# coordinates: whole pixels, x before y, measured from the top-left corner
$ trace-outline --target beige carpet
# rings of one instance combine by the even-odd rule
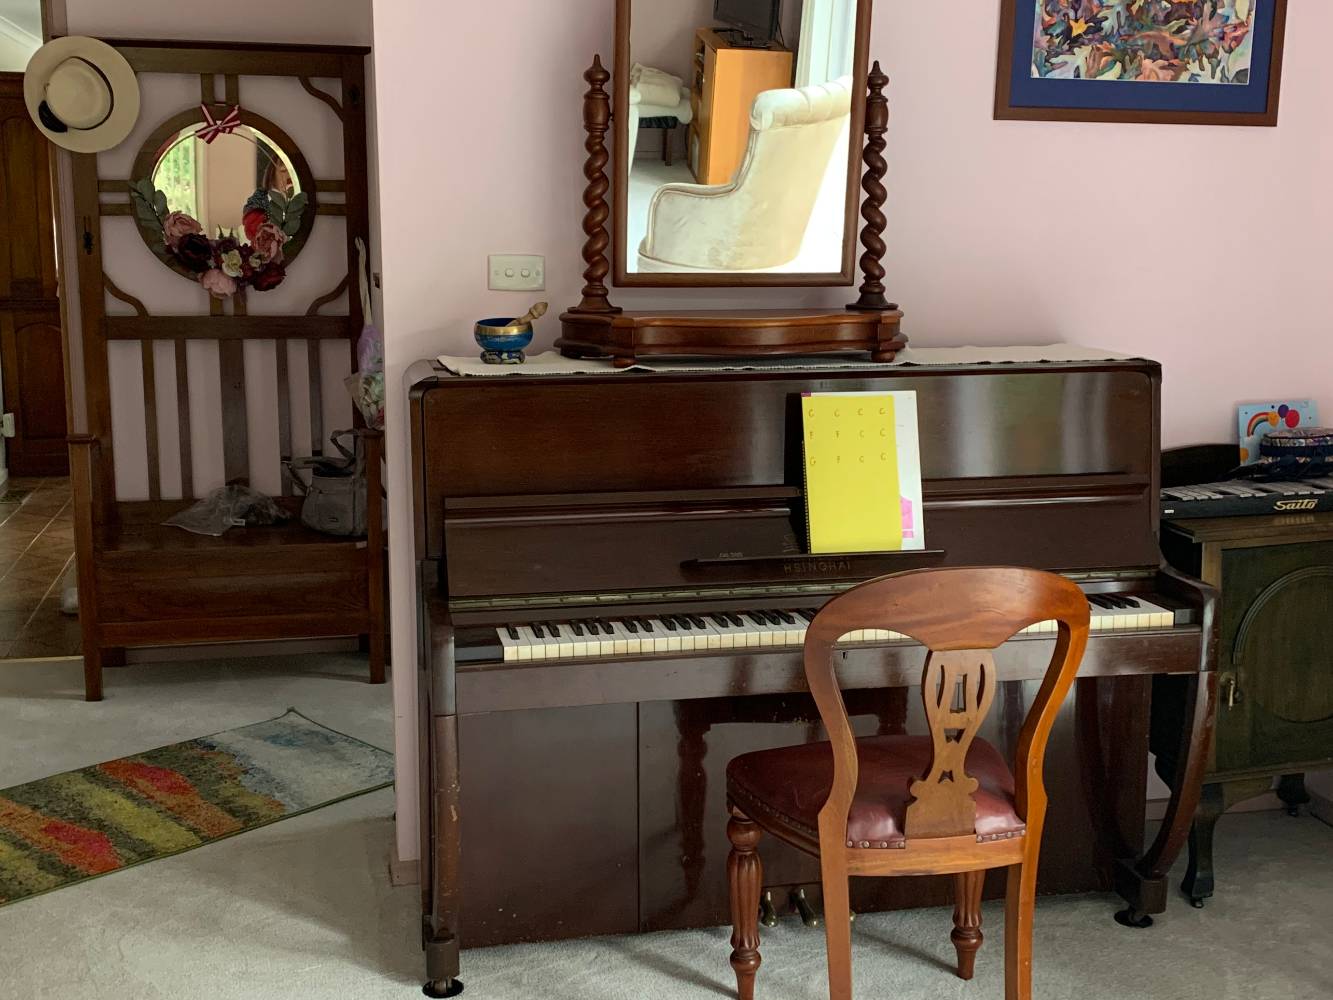
[[[417,890],[388,886],[386,864],[392,833],[392,795],[385,790],[171,858],[0,909],[0,1000],[278,1000],[405,1000],[420,996]],[[1225,817],[1218,830],[1220,896],[1198,912],[1177,896],[1154,930],[1136,933],[1112,923],[1113,897],[1041,900],[1036,921],[1036,995],[1043,1000],[1328,1000],[1333,997],[1333,830],[1313,818],[1266,813]],[[391,717],[386,690],[365,686],[362,659],[332,656],[279,661],[136,667],[109,672],[118,697],[93,707],[81,702],[78,663],[0,666],[0,786],[266,716],[296,705],[342,731],[387,746]],[[466,996],[480,1000],[704,1000],[732,996],[726,930],[475,951],[464,954]],[[967,985],[950,976],[949,911],[933,910],[860,917],[854,935],[857,1000],[998,1000],[1003,996],[1001,911],[989,905],[977,980]],[[786,923],[766,936],[758,1000],[821,1000],[825,994],[821,935]]]

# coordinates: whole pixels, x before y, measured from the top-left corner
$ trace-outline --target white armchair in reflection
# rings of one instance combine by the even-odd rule
[[[835,150],[845,142],[850,119],[851,81],[848,76],[825,84],[760,93],[752,108],[747,151],[732,182],[724,185],[668,184],[656,190],[649,207],[646,235],[639,248],[639,270],[650,272],[760,270],[788,265],[799,256]],[[835,221],[840,249],[844,202],[838,199]],[[841,191],[844,176],[840,171],[837,180]]]

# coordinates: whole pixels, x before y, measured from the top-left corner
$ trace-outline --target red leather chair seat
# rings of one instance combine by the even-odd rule
[[[816,838],[818,817],[832,787],[833,759],[830,743],[822,742],[746,754],[733,760],[728,769],[728,790],[740,808],[762,823],[766,817],[774,817]],[[848,839],[850,847],[901,848],[907,844],[904,830],[910,783],[924,775],[931,761],[932,742],[929,736],[882,736],[858,740],[860,768],[858,789],[849,814]],[[992,744],[977,738],[968,752],[966,772],[978,780],[976,831],[979,843],[1021,836],[1025,828],[1015,809],[1014,779],[1002,755]]]

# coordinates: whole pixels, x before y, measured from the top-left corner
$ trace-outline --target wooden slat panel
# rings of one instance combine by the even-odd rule
[[[177,340],[174,345],[177,395],[177,416],[180,438],[181,489],[183,498],[193,497],[192,466],[191,417],[189,405],[188,368],[185,340]]]
[[[367,626],[364,615],[343,611],[332,613],[286,613],[267,616],[229,617],[208,617],[193,619],[169,619],[153,621],[107,622],[99,630],[105,644],[115,646],[162,645],[203,642],[250,641],[304,637],[349,636],[364,632]],[[234,585],[241,589],[249,582],[242,578]]]
[[[204,339],[220,341],[254,339],[347,339],[360,330],[359,325],[354,327],[349,316],[211,316],[106,316],[102,322],[103,335],[108,340]]]
[[[239,89],[239,77],[234,73],[228,73],[224,78],[224,84],[225,100],[228,105],[232,106],[236,106],[240,104]]]
[[[201,73],[201,103],[210,104],[214,103],[216,99],[215,80],[215,73]]]
[[[322,201],[318,203],[316,211],[318,215],[341,216],[346,216],[348,213],[348,208],[346,204],[340,203],[331,203],[326,201]]]
[[[244,362],[244,343],[232,339],[219,344],[224,457],[224,474],[227,482],[249,478],[248,440]]]
[[[102,216],[132,216],[134,213],[133,205],[128,202],[104,203],[99,203],[99,211]]]
[[[309,397],[311,417],[311,455],[323,455],[323,435],[321,371],[321,353],[319,341],[311,340],[307,342],[309,377]]]
[[[320,193],[345,193],[347,189],[345,180],[339,179],[318,179],[315,181],[316,191]]]
[[[145,416],[148,479],[150,499],[156,500],[161,498],[161,482],[156,392],[155,363],[155,353],[154,342],[145,340],[141,346]]]
[[[278,415],[279,447],[281,460],[286,461],[292,457],[291,407],[289,369],[289,344],[285,341],[276,341],[275,347],[277,370]],[[284,495],[290,494],[292,487],[286,475],[282,474],[282,491]]]

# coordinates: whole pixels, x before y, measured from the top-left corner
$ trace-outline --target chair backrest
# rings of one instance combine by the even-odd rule
[[[1041,765],[1053,723],[1074,679],[1087,642],[1090,613],[1088,601],[1078,586],[1059,575],[1030,569],[995,567],[911,571],[869,581],[828,602],[808,628],[804,654],[806,677],[832,743],[835,781],[820,820],[840,843],[845,837],[847,814],[857,787],[859,768],[855,739],[836,677],[835,645],[848,632],[869,628],[900,632],[919,641],[929,649],[922,677],[922,694],[934,748],[928,770],[912,784],[905,831],[909,839],[964,836],[974,832],[976,780],[965,774],[966,756],[993,700],[998,679],[992,651],[1026,626],[1054,619],[1058,624],[1057,643],[1042,685],[1022,729],[1014,768],[1018,814],[1038,837],[1046,804]]]

